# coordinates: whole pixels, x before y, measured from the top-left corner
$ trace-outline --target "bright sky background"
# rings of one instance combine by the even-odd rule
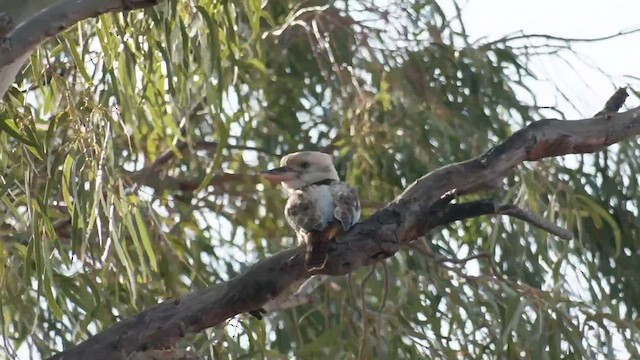
[[[459,5],[463,8],[463,19],[466,29],[472,40],[484,37],[494,40],[508,34],[520,31],[531,34],[546,34],[570,38],[591,38],[611,35],[622,31],[640,28],[640,0],[611,0],[605,1],[585,0],[470,0],[460,1]],[[616,39],[592,43],[581,43],[574,46],[581,60],[567,53],[568,64],[556,58],[540,57],[532,65],[532,69],[541,79],[531,84],[540,105],[552,106],[557,105],[572,119],[591,115],[600,110],[615,88],[631,82],[636,84],[635,89],[640,91],[640,32]],[[560,98],[551,83],[558,85],[564,92],[568,94],[578,110],[574,109],[565,101]],[[18,351],[20,360],[30,359],[27,350],[24,346]],[[439,2],[451,15],[455,14],[448,0]],[[632,95],[627,101],[628,106],[637,105],[640,101]],[[599,67],[603,72],[612,76],[612,80],[593,68]],[[635,80],[626,75],[636,76]]]
[[[463,19],[467,32],[473,40],[483,37],[495,39],[517,31],[523,31],[530,34],[545,34],[569,38],[594,38],[615,34],[622,31],[640,28],[640,0],[611,0],[605,1],[583,0],[469,0],[458,3],[463,9]],[[636,83],[635,89],[640,92],[640,31],[620,38],[598,42],[575,44],[574,48],[583,61],[590,65],[599,67],[603,72],[613,76],[611,80],[594,69],[567,53],[570,64],[554,58],[539,58],[532,69],[542,80],[532,85],[540,105],[552,106],[557,104],[571,118],[591,115],[599,111],[615,89],[612,81],[618,86],[623,86],[628,83]],[[549,83],[555,82],[569,96],[581,113],[559,98],[557,92]],[[627,99],[627,106],[637,105],[640,101],[632,95]],[[444,0],[441,5],[448,10],[453,8]],[[627,75],[635,76],[637,80],[630,79]]]

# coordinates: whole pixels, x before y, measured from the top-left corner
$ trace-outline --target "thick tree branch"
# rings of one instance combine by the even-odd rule
[[[339,238],[332,248],[324,269],[318,272],[327,275],[342,275],[394,255],[401,247],[439,226],[458,220],[486,214],[500,214],[519,215],[515,208],[495,206],[492,201],[481,201],[465,204],[448,204],[455,193],[467,193],[502,179],[516,166],[524,162],[568,154],[589,153],[601,150],[609,145],[637,136],[640,132],[640,107],[626,112],[612,115],[607,119],[600,117],[573,121],[543,120],[532,123],[486,153],[474,159],[440,168],[417,180],[392,202]],[[54,359],[122,359],[132,352],[154,348],[171,347],[186,334],[198,332],[206,328],[221,324],[227,319],[240,313],[254,311],[276,297],[295,282],[313,275],[305,271],[302,247],[283,251],[254,265],[243,274],[229,281],[196,291],[176,300],[169,300],[120,322],[76,347],[54,356]]]

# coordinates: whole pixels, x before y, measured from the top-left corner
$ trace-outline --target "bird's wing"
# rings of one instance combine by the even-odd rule
[[[335,206],[334,217],[340,221],[344,230],[347,231],[360,220],[361,209],[357,189],[354,188],[343,182],[339,182],[331,185],[331,190]]]
[[[298,190],[293,193],[288,200],[285,209],[285,216],[289,224],[297,233],[304,232],[309,232],[315,230],[322,230],[324,223],[321,212],[317,205],[317,201],[311,193]]]

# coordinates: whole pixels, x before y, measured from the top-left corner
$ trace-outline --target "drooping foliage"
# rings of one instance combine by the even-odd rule
[[[0,104],[0,227],[0,277],[3,349],[11,357],[20,347],[48,356],[160,301],[233,277],[255,261],[295,244],[282,215],[283,194],[254,175],[277,162],[279,155],[298,150],[321,150],[335,155],[340,175],[359,188],[366,216],[401,192],[413,180],[438,167],[477,156],[540,116],[526,84],[536,76],[525,68],[526,56],[505,41],[471,43],[459,20],[431,0],[391,1],[171,1],[148,10],[107,15],[80,23],[42,45]],[[484,217],[436,231],[382,264],[329,282],[316,290],[317,302],[271,313],[262,322],[242,314],[222,328],[187,338],[182,345],[214,358],[353,358],[522,358],[590,358],[599,354],[638,354],[639,269],[638,144],[630,141],[598,155],[546,160],[524,166],[485,195],[524,206],[575,231],[575,239],[566,242],[514,220]]]

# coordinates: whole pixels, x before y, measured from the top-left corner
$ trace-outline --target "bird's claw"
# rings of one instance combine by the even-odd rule
[[[247,312],[259,320],[262,320],[264,316],[262,316],[268,312],[263,308],[258,308],[258,309]]]

